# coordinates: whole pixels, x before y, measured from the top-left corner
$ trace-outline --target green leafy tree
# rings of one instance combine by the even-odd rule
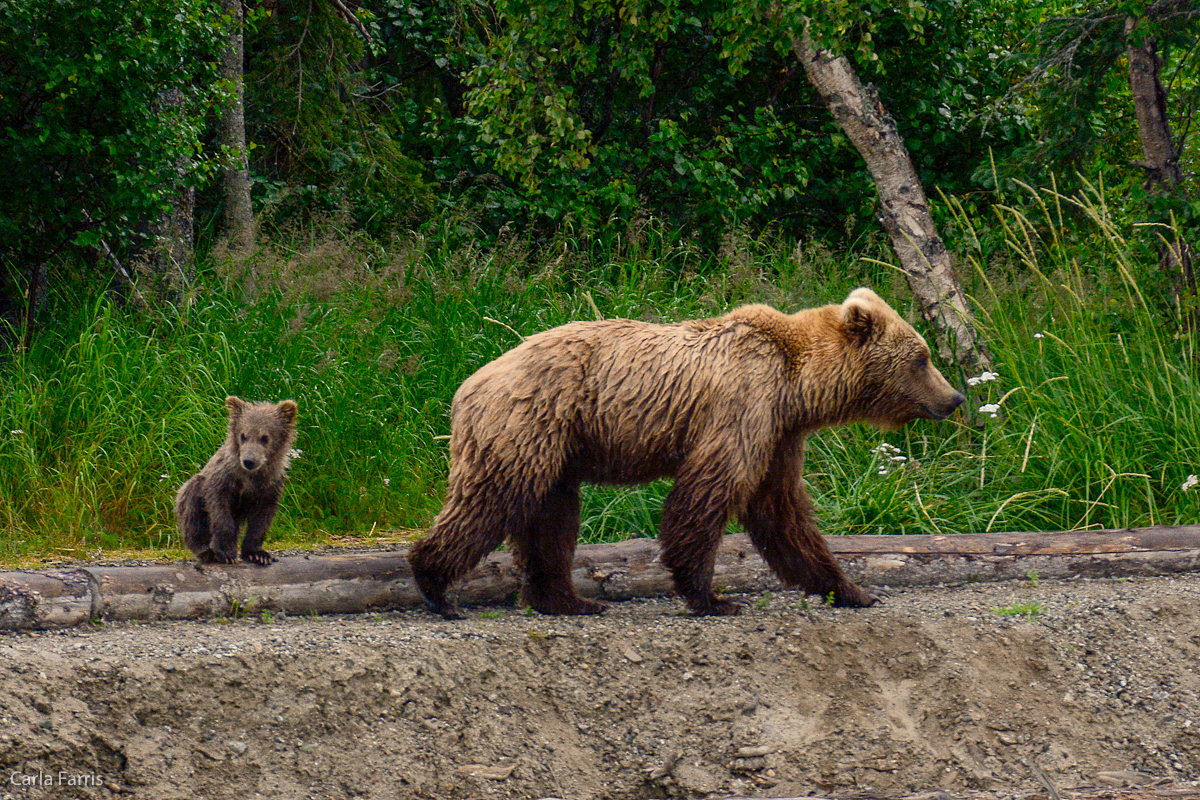
[[[1200,10],[1192,0],[1105,3],[1044,0],[1030,9],[1038,20],[1019,53],[1029,74],[1005,99],[1027,105],[1037,136],[1001,161],[1003,173],[1030,180],[1050,169],[1065,176],[1067,189],[1075,188],[1074,174],[1099,175],[1139,204],[1155,224],[1160,274],[1140,276],[1164,298],[1163,306],[1181,306],[1191,327],[1197,326],[1197,283],[1193,266],[1193,245],[1177,234],[1194,229],[1200,220],[1195,170],[1187,168],[1196,155],[1193,132],[1200,95],[1197,61],[1200,56]]]
[[[927,24],[962,33],[920,2],[782,3],[767,0],[721,3],[592,2],[567,6],[530,0],[502,0],[497,3],[498,26],[486,60],[472,72],[469,105],[498,170],[517,179],[550,216],[570,213],[599,228],[609,208],[626,214],[649,200],[650,209],[683,208],[691,223],[716,222],[717,229],[748,219],[780,219],[791,209],[807,207],[846,210],[846,199],[812,185],[815,172],[831,162],[856,183],[853,199],[883,226],[928,320],[936,326],[941,353],[971,369],[987,365],[989,357],[976,338],[965,299],[946,249],[937,233],[905,136],[887,110],[881,90],[862,82],[851,59],[883,74],[883,55],[924,39]],[[945,103],[925,103],[927,115],[944,135],[926,143],[929,153],[951,153],[950,164],[966,161],[952,145],[967,139],[967,132],[937,122],[955,114]],[[895,60],[912,68],[920,63],[906,55]],[[863,203],[869,186],[878,200]],[[930,77],[936,70],[933,64],[920,64]]]
[[[144,224],[168,214],[180,182],[203,181],[213,163],[202,147],[206,115],[220,97],[212,60],[223,33],[223,23],[210,4],[199,0],[130,0],[126,2],[21,0],[0,3],[0,162],[0,256],[10,325],[15,307],[24,306],[27,339],[33,307],[60,258],[72,254],[93,265],[102,257],[118,262],[147,239]],[[164,98],[171,97],[173,105],[164,114]]]
[[[431,207],[432,196],[421,165],[405,153],[403,116],[380,77],[380,65],[386,61],[380,42],[379,8],[359,6],[356,13],[340,2],[276,5],[252,15],[245,37],[245,123],[257,203],[278,221],[321,212],[349,211],[360,226],[375,234],[386,234],[400,224],[416,219]]]
[[[792,41],[812,19],[814,39],[851,56],[864,78],[877,81],[881,101],[894,112],[922,177],[957,192],[968,187],[973,166],[986,157],[988,144],[1002,146],[1025,133],[1015,126],[992,126],[988,137],[974,120],[990,98],[1007,90],[996,53],[1015,41],[1015,33],[988,4],[855,3],[851,4],[695,3],[661,5],[647,2],[568,4],[500,2],[489,50],[469,76],[469,107],[486,147],[485,154],[500,174],[520,182],[535,213],[601,225],[612,215],[642,210],[712,234],[737,223],[774,224],[794,231],[815,230],[861,233],[875,214],[872,181],[792,53]],[[983,39],[995,16],[1001,30]]]

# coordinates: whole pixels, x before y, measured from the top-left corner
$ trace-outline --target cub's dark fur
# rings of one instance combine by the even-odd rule
[[[239,529],[245,523],[245,532],[240,551],[242,560],[264,566],[276,560],[262,546],[277,509],[282,492],[294,437],[294,427],[297,405],[292,399],[276,403],[249,403],[231,395],[225,401],[229,412],[228,433],[224,442],[199,473],[191,477],[177,492],[174,507],[177,523],[184,542],[196,555],[201,563],[236,563]]]

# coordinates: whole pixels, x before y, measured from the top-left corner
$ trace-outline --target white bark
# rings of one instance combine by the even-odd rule
[[[883,106],[874,87],[863,85],[847,58],[819,49],[806,36],[793,41],[793,50],[810,80],[830,109],[835,120],[864,159],[873,178],[880,202],[879,221],[886,231],[909,284],[922,309],[923,317],[936,328],[936,348],[943,361],[956,363],[969,372],[978,372],[991,365],[991,357],[979,338],[969,306],[954,269],[952,258],[935,228],[925,193],[892,118]]]

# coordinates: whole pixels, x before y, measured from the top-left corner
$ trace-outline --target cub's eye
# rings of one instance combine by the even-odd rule
[[[264,435],[260,437],[260,443],[265,446],[267,445],[269,441],[269,437],[266,435]]]

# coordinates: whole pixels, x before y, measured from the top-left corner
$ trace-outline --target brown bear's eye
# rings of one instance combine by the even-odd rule
[[[929,362],[928,357],[922,356],[916,362],[914,366],[914,371],[918,372],[922,372],[926,370],[928,366]]]
[[[243,433],[240,437],[241,442],[243,442],[243,443],[247,441],[247,435]]]
[[[267,445],[269,441],[269,437],[266,435],[264,435],[260,437],[260,442],[263,446]]]

